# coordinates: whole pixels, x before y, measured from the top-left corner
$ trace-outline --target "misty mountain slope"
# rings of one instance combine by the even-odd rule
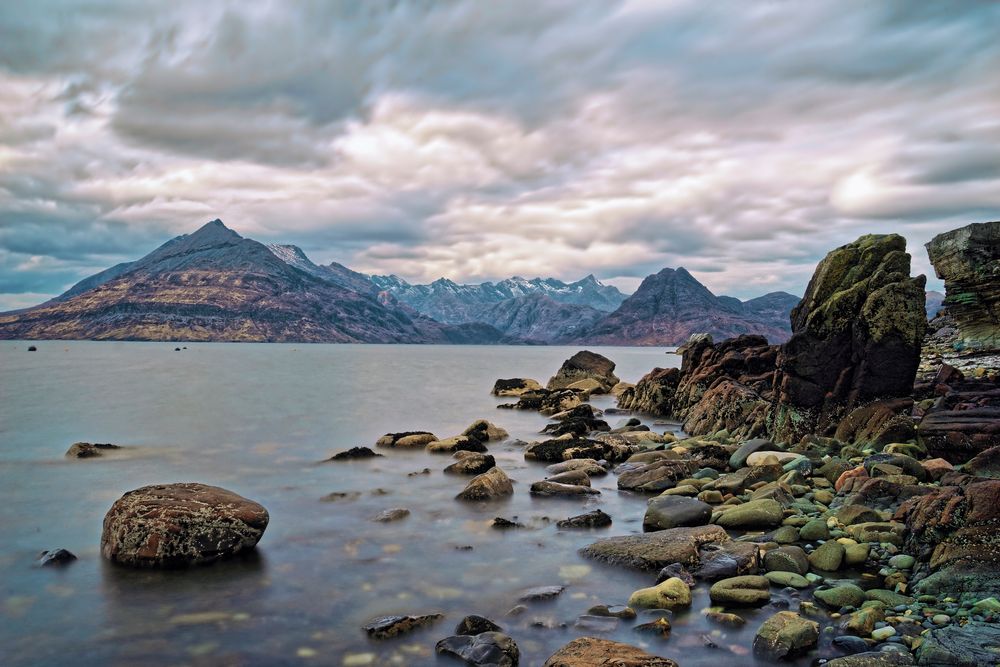
[[[711,333],[717,340],[747,333],[764,335],[773,342],[786,340],[790,334],[789,312],[799,299],[783,293],[774,293],[744,303],[732,297],[717,297],[683,268],[674,269],[667,268],[645,278],[635,293],[624,301],[618,309],[600,320],[578,338],[579,342],[600,344],[679,345],[694,333]],[[780,323],[781,310],[786,307]]]
[[[426,285],[413,285],[395,275],[383,276],[370,276],[370,280],[380,289],[391,294],[401,302],[420,312],[441,322],[456,324],[466,322],[489,321],[485,314],[493,305],[509,300],[536,294],[546,295],[555,302],[589,307],[600,311],[611,312],[623,302],[625,297],[616,287],[601,284],[592,274],[571,284],[550,278],[536,278],[529,280],[519,277],[515,277],[496,282],[465,285],[443,278]]]
[[[0,338],[77,338],[100,339],[340,342],[452,342],[453,337],[465,342],[494,342],[502,336],[488,327],[455,329],[424,319],[414,319],[401,310],[385,306],[373,295],[358,293],[286,262],[261,243],[244,238],[215,219],[194,233],[173,239],[139,260],[104,272],[82,283],[96,286],[65,295],[36,308],[0,315]]]
[[[504,300],[481,312],[481,321],[494,327],[505,334],[528,340],[543,342],[556,342],[573,339],[607,314],[585,305],[558,302],[545,293],[536,293]]]

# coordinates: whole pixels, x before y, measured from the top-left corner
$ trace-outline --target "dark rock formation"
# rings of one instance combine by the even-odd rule
[[[375,452],[369,448],[361,446],[362,447],[355,447],[339,452],[326,460],[331,461],[352,460],[376,457],[382,457],[383,455]]]
[[[474,635],[460,635],[446,638],[438,642],[435,647],[437,653],[451,656],[461,659],[467,665],[475,667],[518,667],[520,656],[519,650],[513,639],[507,635],[496,631],[489,631]]]
[[[934,237],[926,246],[929,257],[937,275],[945,281],[946,295],[944,306],[957,325],[960,333],[959,343],[962,348],[995,350],[1000,349],[1000,221],[969,225]]]
[[[547,389],[552,390],[564,389],[576,382],[589,379],[594,380],[601,385],[603,392],[593,392],[597,393],[608,393],[620,381],[618,377],[614,375],[615,363],[602,355],[588,351],[582,351],[575,354],[569,359],[565,361],[557,373],[548,382]]]
[[[143,487],[127,493],[114,503],[105,516],[101,541],[102,555],[115,562],[140,567],[169,568],[208,563],[253,549],[264,533],[269,519],[267,510],[259,504],[222,488],[195,483],[179,483]]]
[[[602,510],[598,509],[587,513],[571,517],[556,522],[556,526],[563,529],[572,528],[598,528],[608,526],[612,524],[612,518]]]
[[[910,257],[905,251],[905,239],[897,234],[864,236],[829,253],[818,265],[801,302],[792,312],[793,337],[779,349],[775,404],[771,428],[773,437],[795,441],[805,434],[822,431],[839,421],[845,411],[874,400],[905,396],[911,394],[926,325],[924,306],[924,276],[910,278]]]
[[[443,619],[443,614],[436,613],[423,615],[394,615],[378,617],[365,624],[362,629],[373,639],[387,639],[425,627]]]
[[[77,556],[71,552],[62,548],[43,551],[39,556],[38,562],[40,566],[46,567],[63,566],[77,560]]]
[[[65,455],[68,458],[96,458],[121,449],[121,446],[108,443],[96,443],[76,442],[67,451]]]

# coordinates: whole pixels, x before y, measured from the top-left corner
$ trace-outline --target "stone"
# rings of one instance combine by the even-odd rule
[[[995,479],[1000,479],[1000,445],[981,451],[964,465],[963,472],[979,477]]]
[[[478,615],[468,615],[461,620],[456,627],[455,632],[456,635],[477,635],[486,632],[502,632],[504,629],[488,618]]]
[[[426,444],[425,448],[426,452],[439,454],[448,453],[454,453],[458,451],[469,451],[481,453],[487,451],[485,444],[481,441],[462,435],[433,441]]]
[[[872,639],[879,641],[883,641],[895,635],[896,631],[894,627],[888,626],[876,629],[871,632]]]
[[[843,626],[846,631],[854,633],[861,636],[869,636],[875,628],[877,623],[883,622],[885,618],[884,610],[878,605],[868,607],[864,607],[850,614]]]
[[[654,636],[659,639],[664,640],[669,638],[671,633],[672,627],[668,618],[661,617],[654,621],[645,623],[634,626],[633,631],[643,634]]]
[[[431,433],[423,431],[412,431],[410,432],[388,433],[379,438],[376,443],[376,447],[393,448],[421,448],[439,439]]]
[[[834,609],[838,609],[844,607],[859,607],[866,599],[865,592],[857,586],[852,584],[843,584],[828,588],[821,588],[813,592],[814,597],[822,602],[827,606]]]
[[[196,483],[178,483],[146,486],[126,493],[111,506],[104,519],[101,541],[101,550],[104,557],[114,562],[137,567],[170,568],[209,563],[252,550],[261,538],[268,524],[269,516],[267,510],[259,504],[222,488]]]
[[[844,557],[843,564],[849,567],[861,565],[867,562],[870,552],[870,544],[865,543],[859,544],[845,545]]]
[[[746,465],[750,455],[759,452],[778,452],[782,449],[766,438],[755,438],[743,442],[729,458],[729,467],[733,470],[738,470]]]
[[[908,554],[898,554],[889,558],[889,566],[893,568],[907,570],[911,569],[915,563],[915,558]]]
[[[972,621],[964,625],[953,624],[931,630],[917,652],[919,665],[935,665],[957,667],[980,667],[986,665],[993,665],[997,663],[997,656],[1000,652],[1000,626],[994,623]]]
[[[546,481],[557,483],[584,486],[591,486],[591,482],[589,476],[585,473],[576,469],[575,471],[568,471],[551,476],[546,478]]]
[[[657,416],[671,416],[674,411],[673,398],[681,377],[681,370],[676,368],[656,368],[647,374],[634,386],[622,389],[618,395],[618,407],[627,410],[633,410]]]
[[[476,452],[468,452],[468,456],[463,456],[454,463],[444,468],[444,472],[448,474],[473,475],[483,474],[497,465],[493,455]]]
[[[630,607],[622,605],[615,605],[611,606],[603,605],[596,605],[587,610],[587,614],[597,616],[605,616],[628,620],[636,618],[636,611]]]
[[[810,585],[809,580],[802,576],[793,572],[783,571],[769,571],[763,575],[773,584],[785,587],[789,586],[796,588],[806,588]]]
[[[695,499],[683,496],[659,496],[649,500],[643,520],[643,530],[647,532],[679,527],[707,525],[712,517],[712,506]]]
[[[514,379],[498,379],[495,383],[491,393],[495,396],[504,397],[519,397],[527,393],[536,391],[543,388],[536,380],[524,378],[516,378]]]
[[[396,521],[408,517],[410,514],[410,510],[406,508],[392,508],[381,512],[371,519],[372,521],[386,523]]]
[[[845,548],[842,544],[832,541],[828,541],[808,555],[808,559],[813,568],[822,571],[835,571],[839,569],[843,561],[845,554]]]
[[[757,631],[753,641],[753,650],[755,654],[770,660],[777,660],[787,656],[800,654],[812,648],[817,644],[819,636],[819,626],[817,622],[804,619],[794,612],[786,611],[781,611],[768,618]]]
[[[915,664],[909,652],[891,651],[867,651],[861,653],[835,658],[825,663],[824,667],[901,667]]]
[[[809,562],[805,553],[800,547],[794,546],[782,546],[776,549],[773,549],[767,552],[764,557],[764,567],[769,572],[782,571],[795,573],[801,575],[806,574],[809,570]]]
[[[565,519],[556,522],[556,526],[561,529],[574,528],[600,528],[612,525],[612,518],[600,509],[597,509],[590,512]]]
[[[812,519],[799,529],[799,538],[805,542],[811,542],[819,540],[825,540],[829,539],[829,529],[825,521],[821,519]]]
[[[619,489],[648,493],[658,493],[675,486],[677,482],[690,476],[695,471],[695,466],[691,460],[671,458],[659,458],[648,462],[627,462],[618,468],[618,476],[617,485]]]
[[[463,491],[455,497],[460,500],[475,501],[489,500],[499,498],[513,494],[513,486],[509,477],[498,467],[493,467],[486,472],[475,477],[471,480]]]
[[[848,526],[850,525],[869,522],[877,522],[882,520],[882,517],[875,511],[863,505],[853,504],[842,506],[836,515],[837,519],[843,524]]]
[[[770,582],[765,576],[747,575],[721,580],[712,585],[709,591],[710,600],[716,604],[735,606],[762,606],[770,601]]]
[[[691,595],[689,586],[678,578],[670,578],[652,587],[640,589],[632,593],[628,600],[627,605],[634,608],[673,609],[690,607],[691,603]]]
[[[461,435],[482,443],[491,442],[497,442],[505,440],[509,437],[508,431],[484,419],[479,419],[474,422],[463,431]]]
[[[656,583],[658,584],[670,578],[679,578],[690,587],[694,587],[696,583],[694,576],[680,563],[674,563],[661,569],[657,576]]]
[[[506,634],[494,631],[489,631],[474,635],[460,635],[444,639],[437,642],[435,649],[438,654],[448,655],[463,660],[465,664],[477,667],[515,667],[519,664],[520,656],[519,650],[514,640]]]
[[[492,528],[504,530],[509,529],[514,529],[525,528],[524,524],[501,517],[495,517],[491,525]]]
[[[76,442],[67,451],[65,455],[68,458],[95,458],[122,449],[120,446],[108,443],[96,443]]]
[[[751,454],[746,460],[746,465],[750,466],[763,465],[772,465],[776,463],[783,466],[789,463],[803,458],[801,454],[792,452],[774,451],[759,451]]]
[[[615,363],[602,355],[588,351],[582,351],[575,354],[563,363],[562,367],[549,381],[546,388],[552,391],[566,388],[570,385],[581,380],[590,379],[594,380],[600,385],[601,393],[608,393],[620,381],[618,377],[614,375]]]
[[[540,586],[527,589],[523,591],[519,594],[518,601],[521,602],[550,600],[555,598],[565,590],[565,586],[556,585],[554,586]]]
[[[42,551],[38,558],[39,565],[44,567],[63,566],[77,560],[77,556],[71,552],[62,548],[57,549]]]
[[[926,246],[928,254],[937,276],[944,280],[946,295],[943,305],[957,326],[960,335],[958,344],[962,349],[983,350],[1000,350],[1000,248],[1000,221],[970,224],[970,225],[935,236]]]
[[[675,661],[652,655],[636,647],[614,641],[591,637],[582,637],[573,640],[558,650],[544,662],[543,667],[679,667]]]
[[[359,447],[353,447],[347,450],[339,452],[326,460],[333,461],[352,460],[379,457],[384,456],[367,447],[361,446]]]
[[[761,499],[734,506],[719,516],[716,523],[721,526],[728,528],[738,528],[742,529],[774,527],[780,524],[784,517],[783,508],[779,503],[771,499]]]
[[[749,574],[757,574],[760,564],[760,547],[753,542],[729,541],[724,543],[702,545],[699,550],[699,562],[693,568],[693,573],[697,578],[710,581]]]
[[[417,629],[428,626],[442,619],[444,614],[436,613],[423,615],[391,615],[374,618],[363,626],[363,630],[373,639],[387,639],[411,632]]]
[[[524,459],[552,462],[559,462],[574,459],[600,459],[616,462],[624,460],[637,451],[640,447],[626,443],[616,444],[583,438],[558,438],[529,444],[524,451]]]
[[[606,475],[608,471],[597,461],[593,459],[572,459],[547,466],[545,470],[551,475],[556,475],[571,471],[579,471],[584,473],[589,477],[602,476]]]
[[[730,537],[721,527],[713,525],[676,528],[638,535],[629,535],[613,537],[600,540],[584,548],[580,552],[584,557],[633,568],[658,571],[663,568],[674,563],[691,566],[699,561],[699,547],[705,544],[730,541]]]
[[[530,488],[531,495],[538,496],[561,496],[565,497],[574,496],[599,495],[600,491],[589,486],[585,486],[570,484],[564,484],[547,480],[543,480],[532,484]]]

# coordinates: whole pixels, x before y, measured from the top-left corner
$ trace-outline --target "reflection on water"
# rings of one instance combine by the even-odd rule
[[[571,638],[594,632],[573,626],[590,605],[623,603],[633,589],[651,584],[651,576],[583,560],[576,551],[601,536],[640,531],[645,498],[617,492],[614,475],[592,480],[601,496],[567,500],[531,498],[527,486],[543,477],[543,465],[525,462],[520,449],[508,443],[490,446],[500,466],[515,480],[515,496],[492,504],[460,503],[453,498],[469,478],[441,474],[450,456],[391,450],[384,459],[318,464],[337,450],[372,442],[387,431],[428,429],[443,437],[456,434],[476,418],[489,418],[522,440],[534,439],[546,420],[537,414],[497,410],[489,391],[496,378],[525,376],[545,381],[576,348],[191,344],[180,353],[171,344],[44,342],[29,356],[24,343],[0,341],[0,520],[6,537],[0,545],[0,567],[4,573],[0,614],[0,662],[7,664],[135,665],[215,664],[264,665],[341,664],[345,655],[377,666],[434,664],[433,646],[467,613],[494,618],[518,641],[524,665],[538,664]],[[266,505],[272,521],[254,556],[185,571],[134,571],[103,562],[98,549],[105,510],[125,491],[148,483],[195,481],[226,487]],[[707,587],[701,586],[690,611],[674,616],[674,634],[665,641],[633,633],[632,625],[656,617],[621,623],[604,635],[682,659],[683,665],[753,664],[746,653],[756,629],[774,608],[748,612],[744,628],[722,628],[706,623]],[[360,626],[381,614],[445,612],[441,623],[391,641],[371,642]],[[650,348],[594,348],[618,362],[617,375],[632,382],[654,366],[676,365],[678,357]],[[66,461],[61,454],[78,440],[116,443],[136,448],[106,460]],[[594,531],[557,530],[554,521],[599,507],[614,517],[614,526]],[[523,588],[561,584],[567,589],[552,601],[528,604],[525,613],[507,617]],[[70,548],[81,559],[61,571],[33,566],[38,551],[54,547]],[[410,516],[387,524],[370,521],[381,510],[408,507]],[[489,527],[494,516],[516,517],[526,528],[501,531]],[[611,408],[605,396],[594,403]]]

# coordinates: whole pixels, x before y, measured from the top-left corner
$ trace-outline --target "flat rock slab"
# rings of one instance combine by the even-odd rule
[[[659,570],[668,565],[678,562],[688,566],[699,562],[698,550],[701,545],[729,541],[730,537],[722,527],[715,525],[706,526],[674,528],[647,534],[612,537],[598,541],[581,550],[581,555],[613,564],[648,570]]]
[[[262,536],[268,524],[269,514],[262,505],[222,488],[196,483],[179,483],[144,487],[128,492],[113,504],[104,519],[101,546],[103,556],[115,562],[138,567],[169,568],[208,563],[253,549]]]
[[[675,661],[650,654],[639,648],[626,644],[609,640],[591,637],[581,637],[570,642],[558,650],[544,663],[543,667],[679,667]]]
[[[373,639],[388,639],[432,624],[442,619],[444,614],[436,613],[423,615],[394,615],[378,617],[363,626],[366,633]]]

